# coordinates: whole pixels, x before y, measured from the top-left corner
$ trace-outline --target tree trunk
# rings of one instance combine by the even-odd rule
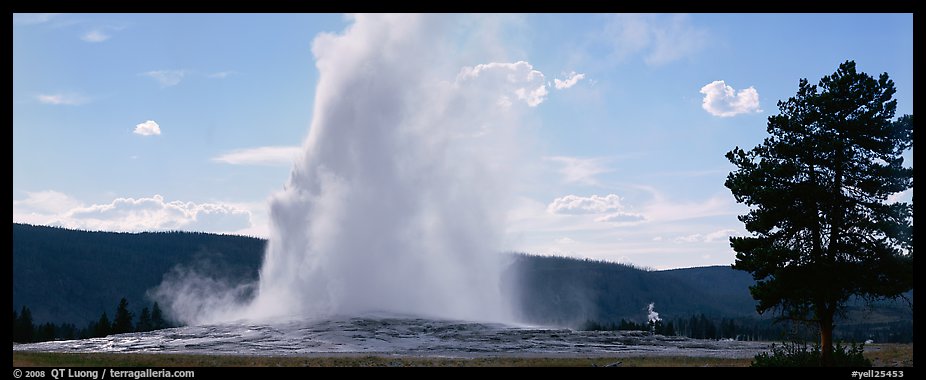
[[[820,331],[821,337],[820,341],[822,358],[821,356],[821,365],[827,367],[832,366],[833,346],[832,335],[834,326],[833,321],[834,313],[826,309],[820,316]]]

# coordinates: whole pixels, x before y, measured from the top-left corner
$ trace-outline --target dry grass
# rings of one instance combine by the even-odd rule
[[[865,357],[872,361],[873,366],[878,367],[913,367],[913,344],[897,344],[888,343],[884,344],[869,344],[865,345]]]

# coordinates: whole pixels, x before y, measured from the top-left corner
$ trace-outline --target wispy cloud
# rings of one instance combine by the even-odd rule
[[[208,78],[217,79],[224,79],[236,73],[237,72],[233,71],[229,70],[230,71],[224,71],[212,73],[208,75]]]
[[[702,108],[712,115],[722,117],[730,117],[741,114],[762,111],[759,107],[759,95],[755,88],[751,87],[736,92],[731,86],[726,85],[723,80],[717,80],[702,87],[699,92],[705,95],[702,102]]]
[[[50,21],[54,18],[60,15],[60,13],[13,13],[13,25],[32,25],[45,23]]]
[[[585,78],[585,74],[577,73],[574,71],[567,75],[566,80],[554,79],[554,85],[557,90],[567,89],[573,86],[581,80]]]
[[[262,147],[235,150],[212,158],[213,161],[223,163],[237,165],[291,165],[303,148],[296,146],[266,146]]]
[[[163,87],[170,87],[179,84],[187,73],[187,70],[156,70],[138,74],[140,75],[149,77],[155,79]]]
[[[134,128],[133,133],[143,136],[147,136],[160,135],[161,131],[159,124],[152,120],[148,120],[144,122],[136,125],[135,130]]]
[[[690,220],[720,216],[732,216],[740,214],[744,211],[742,206],[734,202],[731,196],[715,196],[705,200],[681,202],[676,200],[667,199],[664,195],[659,192],[653,192],[654,198],[643,206],[642,211],[650,220],[658,222],[669,222]]]
[[[602,158],[586,158],[562,156],[552,156],[545,159],[555,162],[561,166],[559,172],[562,174],[564,182],[591,185],[597,185],[598,183],[596,176],[600,174],[612,171],[605,164],[608,159]]]
[[[38,94],[35,99],[44,104],[57,105],[81,105],[89,102],[89,98],[80,94],[72,93],[59,93],[55,94]]]
[[[693,25],[687,15],[618,14],[612,16],[602,31],[601,38],[609,44],[612,50],[610,56],[617,61],[622,61],[634,56],[642,56],[645,63],[656,66],[666,64],[684,57],[692,55],[706,46],[711,37],[706,29]]]
[[[710,243],[722,241],[726,241],[730,236],[741,236],[740,232],[734,229],[723,229],[704,234],[697,233],[678,237],[674,239],[675,242],[686,243]]]
[[[63,210],[67,210],[82,207],[82,203],[61,192],[50,190],[49,191],[27,192],[25,199],[17,200],[13,200],[14,216],[17,214],[15,210],[20,210],[29,213],[40,213],[44,214],[61,212]]]

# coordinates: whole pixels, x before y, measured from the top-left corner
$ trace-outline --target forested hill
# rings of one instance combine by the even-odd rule
[[[24,305],[31,309],[33,319],[40,322],[74,323],[80,326],[97,319],[105,311],[112,314],[121,297],[127,297],[131,309],[136,312],[152,303],[146,296],[147,291],[161,283],[163,276],[176,266],[208,266],[224,277],[235,279],[255,279],[260,265],[265,245],[265,240],[247,237],[190,232],[123,233],[78,231],[60,228],[19,224],[13,223],[13,308],[17,311]]]
[[[234,282],[253,281],[257,278],[266,242],[261,239],[237,236],[184,232],[133,233],[90,232],[13,223],[13,308],[15,312],[25,305],[31,309],[32,317],[37,322],[70,323],[82,326],[99,318],[103,311],[112,314],[121,297],[126,297],[134,314],[152,303],[145,293],[160,284],[165,274],[177,266],[198,268],[200,272]],[[645,323],[649,302],[667,320],[703,315],[718,321],[722,318],[756,318],[755,303],[747,289],[753,282],[748,273],[721,266],[652,271],[615,263],[559,257],[547,257],[510,254],[511,263],[505,271],[503,290],[513,297],[520,319],[532,323],[577,327],[588,321],[617,324],[621,319]],[[882,304],[872,312],[856,305],[854,315],[883,324],[901,321],[912,329],[912,310],[900,303]]]
[[[655,303],[655,308],[661,315],[669,317],[703,314],[718,317],[756,317],[755,304],[747,288],[754,282],[748,273],[733,270],[728,266],[718,266],[657,271],[647,271],[629,265],[561,257],[545,257],[516,254],[514,264],[509,269],[507,277],[511,284],[518,283],[522,286],[509,288],[516,292],[522,318],[529,321],[575,326],[586,320],[617,323],[621,318],[641,322],[645,319],[648,303]]]

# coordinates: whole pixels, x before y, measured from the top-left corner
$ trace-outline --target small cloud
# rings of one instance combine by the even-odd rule
[[[154,79],[158,81],[161,87],[169,87],[174,86],[180,83],[186,74],[186,70],[156,70],[138,74],[140,75],[149,77]]]
[[[585,74],[577,73],[574,71],[569,74],[565,80],[554,79],[554,85],[557,90],[567,89],[573,86],[585,77]]]
[[[208,78],[217,79],[224,79],[233,74],[235,74],[235,71],[223,71],[214,73],[208,75]]]
[[[97,43],[102,42],[107,40],[112,37],[101,29],[95,29],[87,32],[81,36],[81,39],[86,42]]]
[[[212,158],[213,161],[223,163],[237,165],[291,165],[303,148],[296,146],[266,146],[262,147],[235,150]]]
[[[554,156],[552,157],[547,157],[546,160],[553,161],[562,165],[560,172],[563,176],[566,183],[575,183],[591,185],[597,185],[599,181],[594,177],[602,173],[610,172],[611,170],[604,165],[606,159],[602,158],[586,158],[562,156]]]
[[[759,107],[759,95],[753,86],[737,92],[731,87],[725,84],[724,80],[717,80],[702,87],[699,92],[705,95],[702,102],[702,108],[712,115],[722,117],[731,117],[740,114],[754,112],[763,112]]]
[[[41,94],[36,96],[36,99],[43,104],[58,105],[81,105],[89,102],[89,99],[81,95],[70,93],[59,93],[57,94]]]
[[[154,120],[148,120],[144,122],[136,125],[135,130],[134,128],[133,133],[144,136],[160,135],[161,131],[159,125]]]

